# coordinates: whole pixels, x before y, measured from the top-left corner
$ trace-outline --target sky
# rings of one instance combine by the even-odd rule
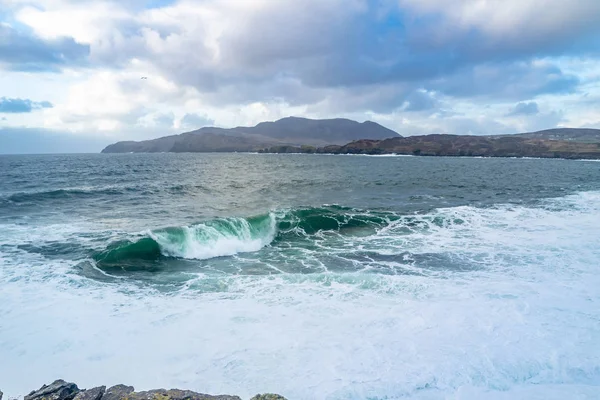
[[[561,127],[600,127],[600,0],[105,0],[0,0],[0,153],[97,152],[105,145],[120,140],[140,140],[188,131],[211,125],[224,127],[245,126],[289,116],[316,118],[345,118],[375,121],[403,135],[438,133],[461,134],[505,134]]]

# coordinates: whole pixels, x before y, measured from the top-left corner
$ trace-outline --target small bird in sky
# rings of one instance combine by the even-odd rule
[[[140,78],[143,80],[147,80],[147,77],[144,76]]]

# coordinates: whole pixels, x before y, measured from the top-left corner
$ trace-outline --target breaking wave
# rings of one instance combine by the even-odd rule
[[[288,211],[273,212],[248,218],[233,217],[227,218],[219,218],[188,226],[172,227],[149,231],[140,239],[114,242],[93,257],[102,266],[128,265],[140,261],[157,261],[163,258],[178,258],[204,260],[217,257],[230,256],[240,253],[255,252],[277,240],[316,235],[323,232],[337,232],[364,229],[367,233],[386,226],[400,217],[392,213],[363,212],[349,208],[337,206],[327,206],[316,208],[307,208]]]

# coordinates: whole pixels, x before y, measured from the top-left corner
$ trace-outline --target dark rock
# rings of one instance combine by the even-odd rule
[[[24,396],[24,400],[71,400],[75,397],[79,390],[76,384],[67,382],[63,380],[57,380],[49,385],[43,385],[38,391],[33,391],[28,395]]]
[[[516,135],[501,137],[493,137],[457,135],[426,135],[422,136],[397,137],[380,140],[358,140],[342,146],[326,146],[309,151],[318,153],[339,154],[367,154],[371,155],[384,154],[392,154],[426,156],[469,156],[492,157],[530,157],[580,159],[600,159],[600,143],[592,143],[573,141],[541,139],[532,139]],[[276,146],[264,150],[264,152],[278,153],[297,152],[309,152],[303,148],[291,148],[284,146]]]
[[[3,394],[2,390],[1,392],[0,390],[0,400],[2,400]]]
[[[102,398],[102,400],[117,400],[128,399],[134,391],[134,387],[120,384],[108,388]]]
[[[60,380],[57,380],[51,384],[42,386],[39,390],[35,391],[24,397],[24,400],[241,400],[239,396],[223,395],[211,395],[199,393],[188,390],[170,389],[171,390],[160,389],[145,391],[135,392],[133,387],[120,384],[111,387],[107,389],[103,386],[85,390],[79,390],[77,385]],[[287,400],[283,397],[275,394],[264,394],[260,395],[256,395],[252,400]],[[2,393],[0,390],[0,400],[2,400]]]
[[[100,400],[104,394],[107,387],[103,386],[99,386],[101,387],[96,387],[91,389],[85,390],[80,391],[75,397],[74,400]]]
[[[282,396],[275,394],[265,393],[267,394],[258,394],[251,399],[252,400],[288,400]]]
[[[128,396],[128,400],[241,400],[238,396],[220,395],[208,395],[187,390],[171,389],[169,390],[161,389],[146,391],[136,392]]]

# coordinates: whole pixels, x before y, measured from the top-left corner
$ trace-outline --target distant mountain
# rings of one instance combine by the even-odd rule
[[[560,140],[567,141],[573,141],[585,143],[600,143],[600,129],[580,128],[554,128],[556,129],[551,129],[527,133],[522,133],[514,135],[500,135],[503,136],[514,136],[532,139]]]
[[[191,132],[144,141],[125,141],[109,145],[101,152],[106,153],[150,152],[203,152],[256,151],[268,147],[281,145],[300,146],[314,146],[341,145],[360,139],[370,139],[377,140],[400,136],[397,133],[374,122],[368,121],[361,123],[346,119],[337,119],[315,120],[305,118],[289,117],[273,122],[263,122],[253,127],[239,127],[228,129],[212,127],[205,127]]]
[[[368,121],[361,123],[346,119],[335,119],[315,120],[303,118],[291,117],[287,117],[274,122],[263,122],[251,128],[234,128],[250,134],[260,135],[266,137],[289,143],[295,142],[306,145],[344,144],[350,141],[362,139],[382,139],[399,136],[396,132],[382,126],[372,121]]]

